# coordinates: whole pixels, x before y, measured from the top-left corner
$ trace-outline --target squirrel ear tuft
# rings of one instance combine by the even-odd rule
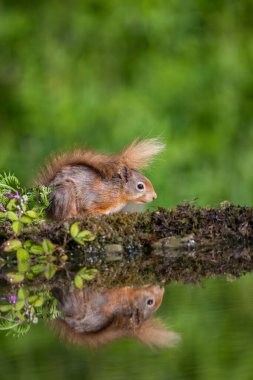
[[[150,138],[152,139],[147,139],[139,142],[135,140],[128,146],[122,151],[122,160],[126,165],[132,169],[136,169],[137,170],[145,167],[149,165],[156,155],[160,153],[166,147],[162,142],[155,138]]]
[[[129,181],[130,174],[130,170],[127,166],[123,166],[119,171],[118,173],[121,179],[126,183]]]

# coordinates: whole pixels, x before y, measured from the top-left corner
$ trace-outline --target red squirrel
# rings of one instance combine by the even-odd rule
[[[139,203],[147,203],[157,198],[157,195],[149,179],[139,172],[139,169],[146,167],[150,162],[165,146],[156,139],[147,139],[139,142],[134,141],[119,153],[109,155],[97,153],[90,150],[75,150],[71,152],[52,157],[41,172],[37,181],[38,185],[44,185],[52,187],[52,191],[49,197],[50,203],[47,212],[49,217],[58,221],[85,215],[111,214],[120,211],[130,202]]]
[[[160,320],[151,320],[150,318],[159,307],[162,301],[164,290],[158,286],[145,286],[141,288],[127,287],[99,290],[95,291],[86,288],[82,290],[75,289],[73,292],[66,292],[58,288],[52,290],[53,295],[57,298],[60,303],[60,308],[64,314],[64,318],[58,318],[52,322],[53,327],[59,332],[61,338],[71,344],[84,345],[95,348],[103,345],[120,338],[129,337],[135,338],[150,347],[169,347],[174,345],[178,340],[178,335],[165,327]]]

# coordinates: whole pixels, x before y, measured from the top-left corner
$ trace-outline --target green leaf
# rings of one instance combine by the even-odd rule
[[[36,275],[37,275],[44,272],[45,268],[45,265],[43,264],[39,264],[35,265],[31,267],[31,271]]]
[[[23,300],[18,301],[15,305],[15,310],[17,310],[18,311],[23,309],[25,305],[25,301]]]
[[[74,238],[78,235],[79,231],[79,227],[77,222],[76,222],[72,224],[70,228],[70,233],[72,237],[73,238]]]
[[[37,295],[33,295],[29,297],[28,296],[28,301],[31,305],[32,304],[38,299],[38,296]]]
[[[55,274],[57,269],[56,265],[55,265],[51,263],[49,263],[45,268],[45,272],[44,274],[47,280],[50,280]]]
[[[6,208],[7,208],[7,210],[11,211],[15,205],[17,200],[17,199],[14,198],[10,200]]]
[[[24,288],[20,288],[18,291],[18,295],[17,295],[19,300],[25,300],[23,299],[27,298],[28,294],[28,290],[27,292]]]
[[[22,273],[18,273],[10,272],[6,274],[6,277],[9,282],[13,284],[16,284],[22,282],[24,279],[24,274]]]
[[[84,245],[85,243],[86,242],[91,241],[95,239],[95,236],[91,234],[91,232],[87,230],[82,230],[84,231],[78,232],[74,237],[71,233],[71,235],[76,242],[81,245]],[[70,227],[72,228],[76,223],[75,223]],[[76,229],[74,232],[76,233]]]
[[[42,243],[42,246],[45,253],[53,254],[51,253],[53,253],[55,249],[55,245],[49,240],[48,239],[44,239]]]
[[[76,238],[73,238],[75,242],[76,242],[81,245],[84,245],[85,242],[81,239],[78,238],[78,237],[74,237]]]
[[[17,260],[22,261],[28,261],[29,257],[29,255],[28,251],[22,248],[19,248],[17,251],[16,255],[17,259]]]
[[[22,247],[22,244],[20,240],[14,239],[12,240],[10,240],[5,243],[5,246],[4,251],[6,252],[10,252],[15,251],[19,248]]]
[[[0,268],[4,266],[6,264],[6,260],[0,257]]]
[[[26,204],[22,204],[22,208],[23,212],[26,212],[27,208],[27,205]]]
[[[20,311],[16,311],[16,316],[19,320],[23,321],[27,320],[26,319],[25,315],[21,312]]]
[[[82,277],[77,274],[74,279],[74,283],[76,288],[81,289],[83,288],[84,284]]]
[[[98,271],[95,269],[90,269],[82,268],[82,269],[78,271],[77,275],[79,275],[83,280],[90,281],[94,279]]]
[[[5,212],[0,212],[0,219],[5,218],[7,217],[5,216],[7,216]]]
[[[35,276],[35,275],[30,269],[26,274],[26,278],[29,280],[33,280]]]
[[[8,211],[7,214],[7,218],[12,221],[18,220],[18,218],[17,214],[12,211]]]
[[[33,244],[30,249],[30,253],[37,254],[43,254],[44,252],[44,251],[41,245],[35,244]]]
[[[7,312],[11,310],[12,310],[13,306],[14,305],[8,305],[10,304],[6,305],[8,304],[4,305],[0,305],[0,312]]]
[[[31,240],[26,240],[24,243],[24,248],[29,250],[29,249],[32,245],[33,244]]]
[[[35,308],[40,307],[44,304],[44,299],[43,298],[39,298],[38,296],[37,300],[33,303],[33,305]]]
[[[29,262],[27,261],[20,261],[22,262],[18,262],[17,268],[18,266],[18,272],[21,273],[25,273],[29,270],[30,266]]]
[[[82,239],[84,241],[93,241],[95,238],[94,234],[93,236],[91,232],[87,230],[85,230],[81,231],[80,233],[78,233],[77,237]]]
[[[33,210],[28,210],[25,214],[29,217],[33,219],[37,218],[38,217],[37,213]]]
[[[23,227],[23,223],[17,220],[12,223],[12,228],[15,234],[18,235],[21,231]]]
[[[39,255],[41,256],[38,256],[36,263],[37,261],[40,265],[42,263],[46,263],[48,261],[48,257],[44,255]]]
[[[23,215],[20,220],[21,220],[21,222],[25,223],[23,224],[28,224],[28,225],[32,223],[32,218],[28,217],[30,216]]]

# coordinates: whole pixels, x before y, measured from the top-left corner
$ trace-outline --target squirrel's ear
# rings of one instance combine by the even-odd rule
[[[129,181],[131,171],[127,166],[123,166],[119,171],[118,173],[121,179],[126,183]]]

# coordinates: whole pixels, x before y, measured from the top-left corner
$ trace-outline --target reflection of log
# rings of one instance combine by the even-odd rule
[[[111,273],[107,277],[112,284],[117,284],[116,273],[120,275],[120,281],[126,281],[143,282],[157,279],[167,281],[174,279],[188,282],[202,277],[218,274],[225,274],[237,275],[253,269],[252,251],[253,241],[253,209],[225,204],[221,209],[205,208],[198,208],[187,205],[180,206],[171,210],[159,209],[155,212],[137,213],[121,213],[110,216],[92,217],[80,221],[80,229],[87,229],[97,236],[95,240],[81,246],[72,240],[65,224],[55,223],[44,223],[39,226],[30,227],[19,236],[20,240],[30,239],[38,242],[45,238],[63,247],[71,262],[73,268],[85,264],[98,269],[106,273]],[[12,237],[10,226],[6,223],[0,225],[0,238],[2,242]],[[140,275],[144,276],[142,280],[138,280]]]

